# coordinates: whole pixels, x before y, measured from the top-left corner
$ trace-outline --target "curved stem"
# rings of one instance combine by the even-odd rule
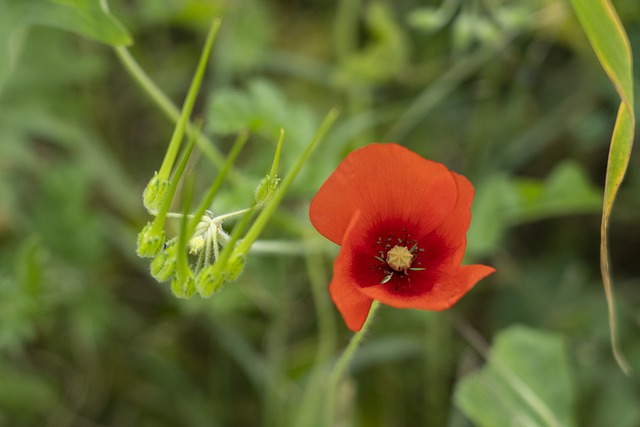
[[[177,122],[180,115],[180,110],[155,84],[139,65],[125,46],[115,46],[114,49],[116,54],[125,68],[134,79],[140,86],[150,97],[153,101],[172,121]]]
[[[218,228],[216,230],[213,234],[211,241],[213,249],[213,259],[214,261],[218,259],[219,255],[218,238],[219,233],[222,231],[221,227],[215,226]]]
[[[249,208],[247,208],[227,213],[222,215],[217,216],[211,220],[214,222],[221,223],[225,220],[231,218],[240,216],[253,209],[253,207]]]
[[[367,318],[361,330],[353,335],[348,345],[336,363],[329,377],[326,396],[327,396],[326,409],[326,421],[325,425],[330,427],[335,425],[336,406],[336,400],[338,397],[338,388],[354,355],[356,350],[365,336],[380,305],[379,301],[374,300]]]
[[[117,56],[127,71],[144,91],[172,122],[177,123],[180,116],[180,110],[151,79],[139,65],[125,46],[115,46],[114,50]],[[205,155],[214,166],[221,168],[224,162],[224,157],[209,138],[204,134],[200,133],[197,137],[196,142],[198,147]],[[188,123],[186,129],[189,135],[195,134],[196,130],[192,123]],[[237,178],[236,172],[232,170],[229,175],[229,179],[236,180]]]
[[[328,279],[322,257],[317,256],[301,248],[297,253],[304,255],[312,292],[314,307],[317,319],[318,335],[318,343],[314,363],[302,396],[299,402],[296,416],[294,420],[293,427],[305,427],[317,425],[318,420],[323,411],[323,397],[326,393],[323,387],[327,366],[334,354],[337,341],[336,328],[336,318],[332,312],[332,303],[326,288]],[[303,242],[311,246],[311,242],[307,232]],[[252,252],[259,241],[258,239],[251,248]]]
[[[259,236],[269,220],[277,208],[284,195],[314,150],[324,138],[329,129],[337,118],[339,112],[335,109],[331,109],[316,132],[314,136],[303,152],[296,161],[282,181],[279,188],[276,192],[271,200],[264,208],[258,216],[238,246],[238,252],[246,254],[249,250],[251,246]]]

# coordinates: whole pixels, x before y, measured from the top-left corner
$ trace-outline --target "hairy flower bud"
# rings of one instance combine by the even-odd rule
[[[146,209],[150,212],[155,212],[159,211],[162,204],[169,192],[170,182],[166,180],[161,180],[155,171],[154,175],[147,185],[143,193],[143,202]]]
[[[227,262],[224,268],[224,273],[228,282],[237,279],[242,272],[246,261],[246,255],[243,253],[233,253],[230,258]]]
[[[256,190],[255,195],[255,199],[258,204],[264,204],[270,201],[274,195],[277,189],[281,179],[276,176],[272,177],[270,175],[266,175],[260,182]]]
[[[161,230],[159,231],[155,230],[154,223],[150,221],[141,231],[138,235],[137,244],[137,255],[144,258],[148,258],[156,256],[162,250],[165,240],[165,233]]]
[[[175,245],[171,245],[157,255],[152,261],[150,267],[151,274],[158,282],[165,282],[172,278],[176,272],[177,248]]]
[[[227,280],[226,274],[215,264],[211,264],[200,271],[196,278],[196,287],[201,296],[206,298],[210,296],[222,288],[222,287]]]
[[[185,277],[179,277],[176,275],[173,279],[171,283],[171,288],[174,295],[178,298],[184,298],[188,299],[192,297],[195,293],[196,289],[196,283],[194,278],[192,274],[189,274]]]

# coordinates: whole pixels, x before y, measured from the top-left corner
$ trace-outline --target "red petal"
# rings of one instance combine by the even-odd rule
[[[427,237],[426,240],[437,240],[441,246],[440,251],[447,256],[440,260],[450,266],[459,266],[463,259],[467,241],[466,234],[470,224],[471,218],[471,206],[474,195],[474,190],[472,185],[464,176],[451,172],[457,187],[457,196],[456,204],[452,212],[444,223],[434,230],[431,236]]]
[[[333,301],[340,312],[348,328],[356,332],[360,330],[367,319],[373,299],[362,294],[351,273],[352,269],[351,264],[354,259],[348,246],[342,247],[334,263],[334,274],[329,287],[330,294]],[[357,210],[349,225],[345,234],[345,240],[349,241],[351,234],[358,224],[360,217],[360,212]]]
[[[359,289],[351,283],[344,280],[345,278],[336,274],[332,279],[329,289],[332,300],[340,312],[348,328],[355,332],[359,331],[364,324],[368,316],[373,300],[359,292]]]
[[[363,221],[369,223],[390,218],[397,218],[420,225],[420,234],[427,234],[443,223],[451,213],[456,203],[457,191],[455,178],[443,165],[423,158],[398,144],[372,144],[350,153],[321,187],[312,202],[309,213],[312,224],[324,236],[337,244],[341,244],[348,225],[357,209],[362,211]]]
[[[471,265],[458,267],[449,272],[431,276],[432,286],[420,286],[431,290],[422,294],[409,294],[402,292],[394,292],[392,287],[381,285],[372,286],[360,289],[361,293],[384,304],[399,308],[410,308],[428,310],[443,310],[451,307],[471,289],[478,281],[494,272],[494,268],[482,265]]]

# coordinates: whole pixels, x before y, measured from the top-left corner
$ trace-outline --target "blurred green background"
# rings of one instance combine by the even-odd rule
[[[640,314],[640,163],[635,154],[614,210],[611,228],[611,255],[619,310],[621,347],[636,373],[626,378],[611,357],[605,300],[598,267],[601,198],[608,147],[619,99],[597,61],[567,0],[324,1],[320,0],[111,0],[109,17],[95,1],[0,0],[0,426],[289,426],[315,413],[322,391],[313,392],[316,376],[344,347],[351,335],[325,296],[313,298],[312,285],[327,286],[337,248],[317,235],[307,220],[308,201],[347,151],[371,142],[395,141],[468,177],[476,189],[467,260],[495,266],[498,272],[482,282],[451,311],[436,313],[383,308],[353,365],[352,376],[338,395],[341,426],[543,426],[632,427],[640,425]],[[281,169],[284,173],[305,146],[327,110],[337,106],[342,114],[325,142],[304,169],[264,234],[265,239],[283,239],[294,245],[291,253],[255,252],[240,279],[209,300],[179,301],[148,275],[148,262],[135,257],[136,234],[149,219],[141,204],[142,189],[159,166],[174,124],[132,78],[110,46],[131,40],[130,53],[169,98],[179,106],[188,87],[209,24],[215,15],[224,18],[197,111],[205,120],[205,132],[223,154],[241,128],[252,131],[250,142],[213,208],[219,213],[247,206],[260,179],[269,169],[279,129],[286,128]],[[640,4],[635,0],[614,1],[636,54],[640,41]],[[206,152],[193,167],[197,194],[204,193],[217,171]],[[486,350],[494,344],[494,354],[486,364]]]

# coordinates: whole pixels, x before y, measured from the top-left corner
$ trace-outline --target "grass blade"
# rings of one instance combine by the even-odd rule
[[[573,8],[603,68],[614,85],[621,99],[621,103],[619,108],[610,146],[605,184],[601,230],[601,270],[608,308],[612,350],[617,363],[625,373],[629,373],[629,367],[620,350],[617,337],[613,283],[611,277],[608,248],[608,226],[614,200],[627,168],[632,147],[635,127],[635,117],[633,107],[633,82],[631,50],[628,38],[614,8],[608,0],[571,0]]]

